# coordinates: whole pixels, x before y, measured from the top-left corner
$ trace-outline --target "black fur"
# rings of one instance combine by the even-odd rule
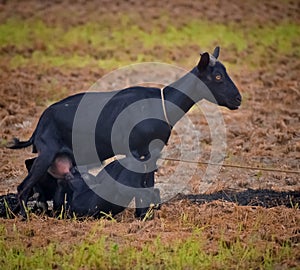
[[[237,109],[241,102],[241,97],[238,90],[228,75],[224,66],[218,60],[214,65],[210,64],[210,57],[209,53],[204,53],[196,67],[176,82],[163,89],[166,107],[170,123],[166,122],[161,103],[161,90],[157,88],[143,87],[133,87],[113,92],[91,92],[74,95],[55,103],[44,111],[31,138],[25,142],[16,141],[10,148],[15,149],[33,145],[33,152],[38,152],[38,157],[34,162],[28,175],[18,188],[20,202],[24,201],[26,205],[31,189],[45,173],[58,152],[64,147],[69,148],[81,158],[75,162],[79,165],[92,164],[99,161],[103,161],[118,154],[129,155],[130,153],[138,159],[144,156],[146,160],[151,158],[151,150],[149,146],[151,142],[158,140],[162,143],[152,145],[154,151],[159,153],[167,142],[171,133],[171,129],[184,114],[173,111],[171,103],[177,105],[185,113],[198,101],[204,98],[230,109]],[[114,138],[117,143],[113,149],[111,140],[112,128],[117,118],[126,107],[127,109],[126,118],[122,121]],[[80,103],[87,99],[84,106],[85,110],[78,120],[80,124],[73,130],[74,119]],[[72,138],[74,134],[83,145],[78,149],[73,149]],[[126,135],[127,130],[134,120],[140,119],[131,131],[128,142]],[[129,106],[143,100],[143,105],[129,110]],[[154,99],[158,100],[157,105],[153,107],[150,102]],[[90,134],[95,126],[95,136],[90,138]],[[98,158],[92,154],[95,145]],[[94,114],[101,113],[97,119],[93,119]],[[214,53],[217,57],[220,50],[216,48]],[[208,87],[209,91],[202,88],[203,83]],[[148,110],[143,109],[148,105],[150,106]],[[96,126],[90,125],[94,120]],[[24,208],[21,214],[25,215]],[[151,113],[149,118],[150,109]]]
[[[116,160],[107,165],[96,177],[89,174],[84,174],[85,182],[79,173],[70,181],[70,186],[73,191],[73,196],[70,205],[70,213],[78,217],[87,216],[100,217],[103,213],[110,214],[113,216],[123,211],[129,204],[134,197],[135,199],[136,213],[136,217],[143,218],[147,212],[151,204],[159,205],[160,201],[159,189],[153,189],[154,181],[154,172],[146,173],[140,173],[134,172],[122,166],[118,160]],[[121,160],[124,162],[130,162],[129,158]],[[100,195],[105,193],[105,199]],[[133,189],[126,190],[126,186]],[[96,191],[101,192],[98,195]],[[85,183],[89,182],[89,186]]]

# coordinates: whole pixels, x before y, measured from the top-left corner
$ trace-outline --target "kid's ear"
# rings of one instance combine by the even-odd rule
[[[220,49],[220,47],[218,46],[214,49],[213,56],[217,59],[219,57]]]
[[[206,68],[209,64],[210,58],[209,53],[205,52],[206,53],[201,54],[201,57],[199,62],[197,66],[197,67],[200,72],[205,70]]]

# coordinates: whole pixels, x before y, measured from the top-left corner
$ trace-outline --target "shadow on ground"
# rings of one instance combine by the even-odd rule
[[[300,192],[292,191],[282,192],[278,192],[273,190],[263,189],[253,190],[255,189],[248,189],[241,192],[223,191],[219,191],[215,193],[209,194],[186,194],[188,195],[179,194],[171,200],[173,201],[186,199],[192,202],[200,204],[217,200],[222,200],[236,203],[242,206],[261,206],[267,208],[275,207],[280,205],[285,206],[290,208],[299,206],[300,202]]]
[[[215,193],[209,194],[189,194],[187,195],[179,194],[170,201],[175,202],[181,200],[188,200],[194,203],[201,204],[214,201],[219,200],[236,203],[242,206],[259,206],[263,207],[268,208],[279,206],[285,206],[290,208],[299,207],[300,203],[300,192],[292,191],[282,192],[278,192],[273,190],[261,189],[256,190],[252,189],[248,189],[241,192],[223,191],[219,191]],[[14,209],[18,201],[17,194],[13,193],[8,193],[10,194],[0,196],[0,217],[9,217],[7,209]]]

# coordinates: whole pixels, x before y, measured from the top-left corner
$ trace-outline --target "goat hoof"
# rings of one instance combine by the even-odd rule
[[[29,216],[28,218],[26,214],[25,215],[20,213],[19,216],[19,220],[22,221],[28,221],[29,220]]]

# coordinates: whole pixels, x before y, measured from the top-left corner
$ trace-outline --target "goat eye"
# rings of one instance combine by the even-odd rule
[[[221,74],[217,74],[215,77],[216,80],[219,81],[222,79],[222,75]]]

